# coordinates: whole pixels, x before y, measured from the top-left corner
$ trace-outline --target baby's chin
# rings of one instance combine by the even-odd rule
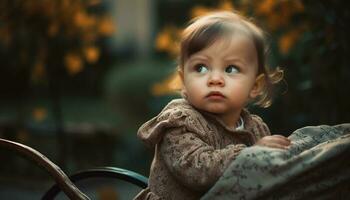
[[[228,109],[219,107],[214,107],[216,108],[209,108],[205,109],[205,111],[215,114],[219,114],[217,115],[225,113],[229,110]]]
[[[228,111],[229,111],[228,107],[223,105],[213,105],[197,106],[195,105],[193,106],[200,110],[214,114],[222,114],[227,112]]]

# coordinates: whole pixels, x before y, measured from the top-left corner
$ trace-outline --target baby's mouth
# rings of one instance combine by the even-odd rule
[[[207,96],[206,94],[206,98],[217,99],[221,99],[226,98],[225,95],[224,96],[221,92],[215,91],[210,92]]]

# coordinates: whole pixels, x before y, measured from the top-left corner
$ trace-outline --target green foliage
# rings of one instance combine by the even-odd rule
[[[154,60],[149,60],[147,61],[136,61],[118,65],[118,67],[112,68],[107,74],[105,81],[105,94],[110,101],[114,106],[115,110],[124,118],[125,126],[135,128],[149,118],[155,115],[167,102],[172,96],[164,97],[154,97],[151,92],[151,89],[154,84],[161,81],[168,75],[174,71],[175,67],[174,63],[168,61]]]

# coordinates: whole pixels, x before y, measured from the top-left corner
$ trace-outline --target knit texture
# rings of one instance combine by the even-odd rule
[[[246,110],[242,111],[241,116],[244,122],[244,130],[237,130],[227,126],[219,119],[215,115],[197,110],[184,99],[177,99],[172,101],[155,117],[141,126],[138,132],[138,136],[146,145],[154,150],[154,156],[150,171],[149,182],[149,187],[139,193],[135,199],[144,199],[151,200],[156,199],[177,200],[198,199],[213,186],[231,162],[235,159],[242,149],[253,145],[256,141],[265,136],[271,134],[267,126],[260,117],[251,114]]]

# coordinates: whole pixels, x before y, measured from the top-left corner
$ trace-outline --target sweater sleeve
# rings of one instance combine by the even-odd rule
[[[160,144],[160,151],[166,165],[176,179],[188,188],[199,191],[206,191],[217,181],[224,171],[246,145],[242,144],[233,145],[229,145],[222,149],[216,149],[202,140],[194,133],[188,132],[184,132],[179,128],[175,129],[171,129],[165,136]]]
[[[262,119],[262,118],[257,115],[251,115],[252,119],[254,125],[253,125],[251,130],[249,131],[253,132],[256,137],[256,140],[258,140],[266,136],[272,135],[271,134],[271,133],[268,126],[267,125]]]

